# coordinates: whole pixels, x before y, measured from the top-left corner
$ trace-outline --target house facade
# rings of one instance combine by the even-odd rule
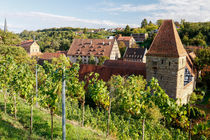
[[[36,41],[32,40],[28,40],[20,43],[22,44],[18,46],[20,46],[24,48],[28,54],[28,55],[32,57],[32,56],[36,56],[41,54],[40,47],[37,43]]]
[[[194,86],[195,77],[193,69],[193,64],[188,54],[184,48],[181,41],[175,26],[172,20],[165,20],[159,29],[159,30],[150,47],[146,55],[146,71],[147,81],[148,81],[153,77],[157,78],[161,87],[165,90],[168,95],[173,98],[178,100],[179,103],[183,104],[188,102],[190,94],[193,92]]]
[[[148,33],[138,33],[130,35],[135,39],[136,43],[140,43],[145,41],[148,37]]]
[[[117,41],[114,39],[74,39],[67,54],[67,55],[70,59],[70,61],[74,63],[78,61],[78,57],[80,57],[82,59],[82,63],[85,64],[87,64],[89,60],[90,56],[94,56],[96,63],[100,62],[99,61],[99,58],[103,56],[107,57],[111,60],[118,60],[116,59],[120,58],[120,52],[119,50]]]
[[[125,44],[127,48],[131,48],[135,43],[136,42],[134,38],[131,36],[122,36],[121,34],[117,36],[117,41],[119,45],[120,42],[124,42],[124,44]]]

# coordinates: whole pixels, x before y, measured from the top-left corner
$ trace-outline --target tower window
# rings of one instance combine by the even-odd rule
[[[155,61],[153,61],[153,65],[156,66],[157,66],[157,62]]]

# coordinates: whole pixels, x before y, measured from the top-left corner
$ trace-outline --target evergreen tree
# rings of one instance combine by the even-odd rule
[[[127,25],[124,30],[124,35],[127,36],[131,34],[131,29],[129,25]]]
[[[143,19],[141,23],[141,28],[143,28],[147,25],[148,25],[147,19]]]

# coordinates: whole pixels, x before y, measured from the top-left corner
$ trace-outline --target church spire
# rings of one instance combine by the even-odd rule
[[[5,17],[4,28],[4,32],[7,32],[7,22]]]

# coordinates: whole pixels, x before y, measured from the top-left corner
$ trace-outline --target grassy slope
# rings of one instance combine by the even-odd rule
[[[29,130],[30,114],[30,110],[29,106],[26,105],[23,100],[19,99],[20,100],[21,100],[20,104],[18,106],[18,115],[17,113],[18,118],[16,121],[11,113],[10,115],[11,109],[9,105],[8,106],[8,114],[4,114],[3,107],[4,104],[2,95],[0,95],[0,138],[1,140],[16,139],[20,140],[23,139],[28,139],[29,137]],[[34,108],[33,133],[32,139],[50,139],[50,115],[46,111],[42,111],[38,108]],[[79,126],[72,125],[68,120],[67,126],[66,124],[67,139],[105,139],[105,137],[103,133],[91,130],[91,129],[86,128],[82,128]],[[55,116],[54,119],[54,139],[61,139],[62,137],[62,121],[60,117]]]

